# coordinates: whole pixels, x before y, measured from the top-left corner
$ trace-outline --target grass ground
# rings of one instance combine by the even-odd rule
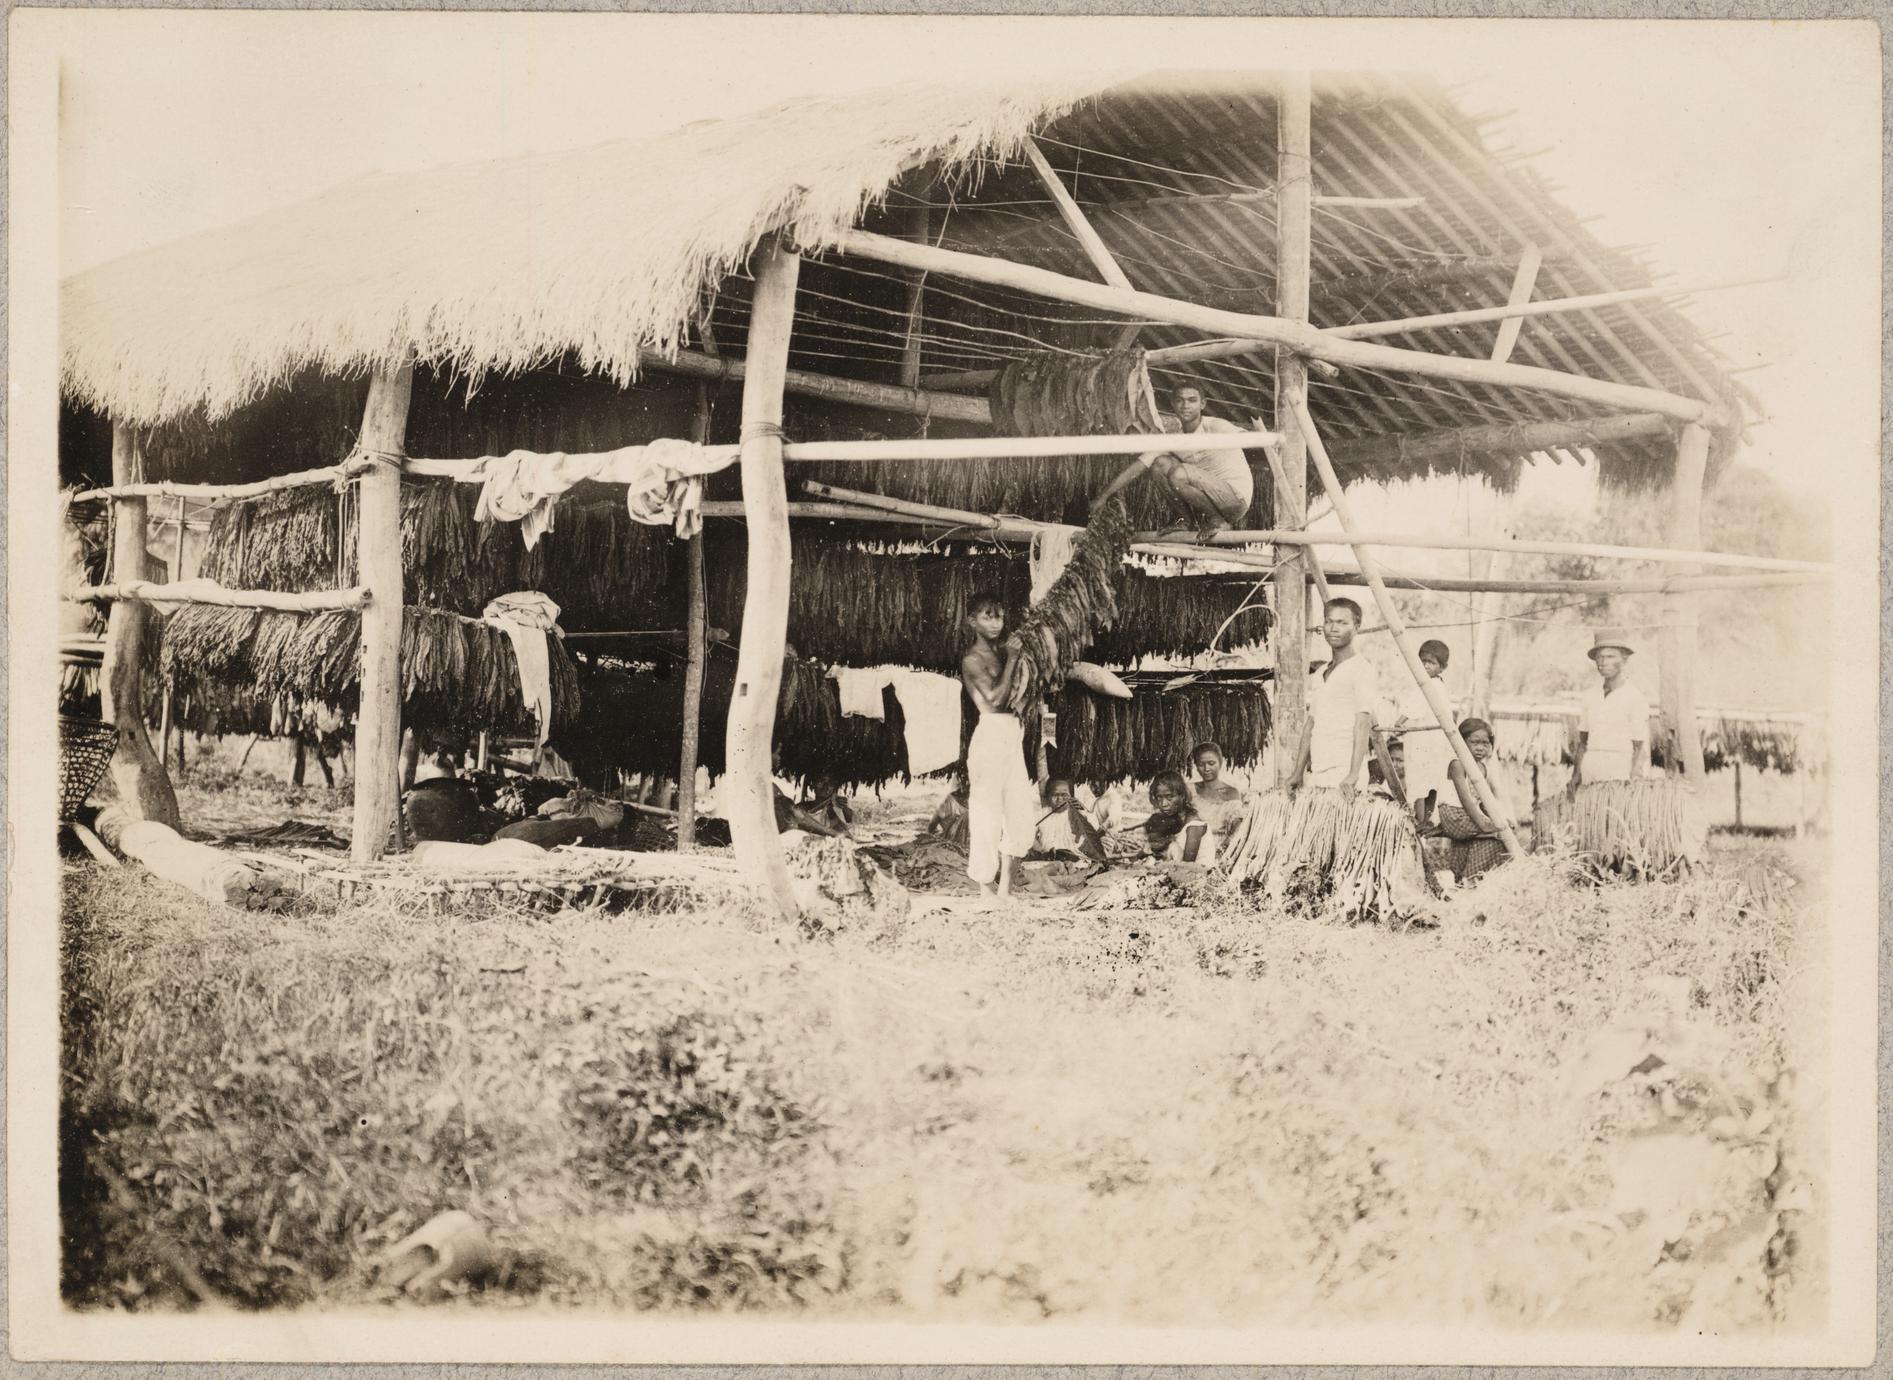
[[[1515,863],[1457,899],[1438,928],[1398,933],[1253,912],[1094,912],[1035,902],[987,912],[935,906],[810,942],[758,914],[473,910],[440,919],[378,905],[256,919],[75,862],[66,879],[65,1289],[80,1307],[180,1307],[207,1293],[250,1305],[346,1305],[374,1297],[373,1254],[439,1210],[465,1207],[489,1223],[507,1261],[498,1280],[460,1306],[795,1309],[802,1316],[1219,1324],[1416,1319],[1504,1326],[1749,1327],[1819,1308],[1822,1255],[1804,1210],[1820,1104],[1798,1070],[1822,1066],[1806,1035],[1820,1024],[1798,984],[1821,963],[1817,858],[1746,841],[1682,884],[1574,886],[1554,859]],[[210,792],[186,786],[187,818],[319,816],[327,793]],[[902,798],[878,810],[896,828],[925,805]]]

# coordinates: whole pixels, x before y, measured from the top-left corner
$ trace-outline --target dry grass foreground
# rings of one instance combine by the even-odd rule
[[[490,1225],[506,1263],[464,1306],[796,1309],[804,1316],[1218,1324],[1420,1319],[1434,1323],[1735,1329],[1780,1322],[1821,1305],[1821,1248],[1811,1235],[1812,1081],[1821,1057],[1800,1035],[1818,1025],[1794,975],[1820,962],[1810,903],[1789,904],[1778,853],[1729,855],[1684,884],[1580,886],[1544,857],[1503,868],[1457,901],[1439,929],[1399,933],[1263,914],[1081,912],[1041,904],[982,914],[919,909],[895,927],[802,941],[758,915],[472,909],[443,920],[365,906],[255,919],[81,863],[69,868],[64,899],[65,1069],[61,1184],[66,1298],[79,1307],[353,1305],[378,1297],[368,1261],[439,1210],[468,1209]]]

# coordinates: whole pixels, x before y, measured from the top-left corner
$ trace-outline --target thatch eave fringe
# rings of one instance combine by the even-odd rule
[[[1099,77],[1036,86],[937,86],[789,104],[772,111],[694,125],[659,137],[415,173],[361,178],[307,202],[121,258],[67,280],[62,291],[62,375],[69,395],[124,422],[151,426],[198,411],[215,420],[309,367],[351,377],[411,347],[417,359],[478,380],[492,372],[517,373],[562,355],[625,386],[638,376],[640,350],[679,350],[704,288],[743,268],[759,238],[778,229],[809,245],[829,242],[882,200],[907,169],[929,163],[963,179],[1014,153],[1035,128],[1118,79]],[[531,216],[496,214],[494,208],[531,205]]]

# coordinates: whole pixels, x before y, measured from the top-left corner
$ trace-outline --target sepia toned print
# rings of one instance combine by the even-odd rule
[[[230,96],[258,126],[221,141],[188,102],[135,130],[128,97],[169,86],[112,42],[57,58],[58,231],[44,375],[40,542],[59,575],[27,591],[44,800],[39,870],[58,918],[23,967],[53,978],[9,1038],[58,1078],[31,1147],[59,1192],[15,1240],[47,1307],[34,1354],[142,1359],[1236,1360],[1277,1335],[1276,1360],[1844,1360],[1863,1340],[1859,1153],[1872,1143],[1870,937],[1830,923],[1869,880],[1870,615],[1874,385],[1818,342],[1873,339],[1855,165],[1774,167],[1741,194],[1697,172],[1703,120],[1767,51],[1723,32],[1644,115],[1473,62],[1435,29],[1348,57],[1350,25],[1034,23],[1074,42],[1060,61],[947,65],[1022,30],[940,24],[924,71],[892,65],[892,30],[806,20],[655,22],[410,16],[354,74],[412,68],[373,129],[336,92],[285,71],[281,107]],[[363,16],[158,19],[179,77],[292,24],[323,44]],[[478,114],[481,72],[527,37],[568,88],[515,118]],[[694,35],[807,63],[691,87],[676,65]],[[1805,127],[1804,81],[1785,81],[1730,126]],[[1553,29],[1524,27],[1506,52],[1564,70]],[[611,50],[646,92],[582,89]],[[1852,54],[1835,25],[1773,41]]]

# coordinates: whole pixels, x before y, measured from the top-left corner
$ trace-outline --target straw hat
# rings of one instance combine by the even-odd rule
[[[1625,634],[1615,628],[1595,631],[1593,647],[1586,653],[1594,662],[1598,652],[1606,648],[1612,648],[1620,651],[1626,656],[1635,655],[1635,650],[1629,643]]]

